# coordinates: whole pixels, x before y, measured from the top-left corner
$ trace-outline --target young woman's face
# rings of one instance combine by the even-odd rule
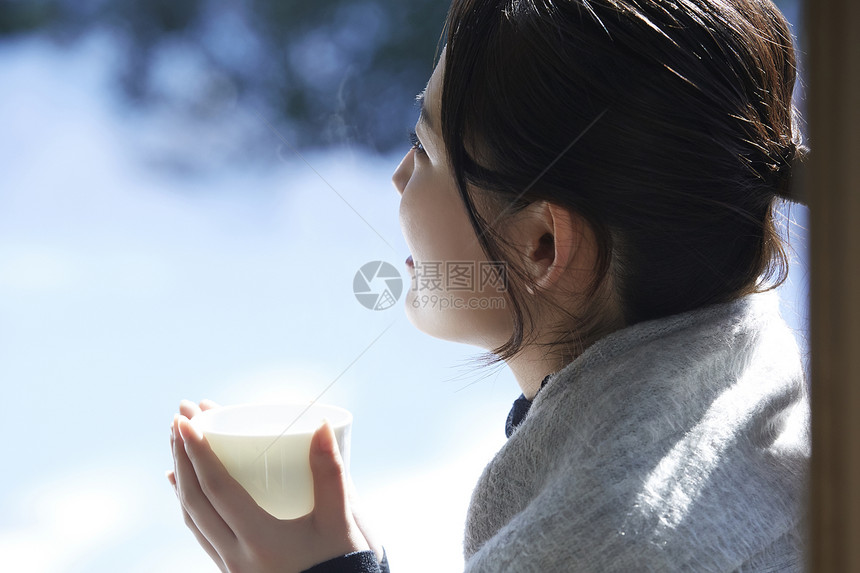
[[[413,281],[406,298],[406,310],[411,322],[422,331],[439,338],[472,344],[491,350],[509,339],[512,327],[503,286],[498,280],[498,270],[488,263],[475,234],[449,165],[440,130],[440,105],[445,51],[430,79],[423,97],[422,115],[415,129],[417,140],[414,147],[408,151],[393,175],[392,182],[401,196],[400,213],[401,228],[412,255],[406,263]]]

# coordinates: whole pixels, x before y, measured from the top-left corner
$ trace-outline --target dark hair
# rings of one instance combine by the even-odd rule
[[[584,217],[597,236],[599,256],[593,294],[610,281],[621,303],[624,325],[674,314],[781,285],[788,271],[785,253],[773,219],[776,200],[787,193],[793,159],[803,151],[792,96],[796,73],[791,31],[781,12],[768,0],[453,0],[447,19],[445,70],[441,100],[442,134],[454,175],[479,240],[489,259],[507,262],[514,272],[508,291],[515,328],[509,341],[494,351],[499,360],[511,357],[522,347],[532,320],[524,303],[525,275],[513,264],[492,224],[476,207],[473,188],[485,191],[505,205],[507,214],[540,199],[562,206]],[[594,317],[580,316],[576,343],[582,348],[601,333]]]

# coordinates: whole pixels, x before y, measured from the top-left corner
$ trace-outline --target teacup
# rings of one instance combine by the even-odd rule
[[[314,507],[313,481],[309,463],[310,442],[315,431],[327,420],[334,431],[345,467],[348,471],[352,414],[343,408],[324,404],[295,403],[291,404],[247,404],[212,408],[194,416],[190,422],[205,436],[213,451],[233,478],[245,488],[261,508],[278,519],[293,519],[308,514]]]

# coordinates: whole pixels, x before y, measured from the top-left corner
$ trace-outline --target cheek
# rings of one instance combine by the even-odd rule
[[[416,185],[409,188],[401,200],[399,216],[401,227],[414,260],[422,262],[458,260],[484,260],[483,255],[462,202],[454,190]]]
[[[413,181],[401,199],[400,220],[404,235],[416,266],[410,273],[410,280],[405,303],[407,315],[412,323],[423,332],[439,338],[476,345],[491,350],[506,340],[510,333],[510,318],[503,295],[480,290],[480,264],[486,260],[456,189],[418,185],[419,181]]]
[[[415,229],[415,222],[416,218],[414,214],[416,210],[416,208],[411,190],[407,190],[401,197],[399,205],[399,220],[402,233],[411,251]]]

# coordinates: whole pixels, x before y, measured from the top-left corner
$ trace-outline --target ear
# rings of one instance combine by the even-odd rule
[[[585,240],[590,229],[582,217],[572,213],[567,209],[546,201],[538,201],[528,206],[518,213],[518,219],[515,225],[516,242],[520,247],[526,269],[534,282],[543,290],[548,290],[567,282],[566,277],[573,270],[591,270],[587,264],[591,258],[590,241]]]

